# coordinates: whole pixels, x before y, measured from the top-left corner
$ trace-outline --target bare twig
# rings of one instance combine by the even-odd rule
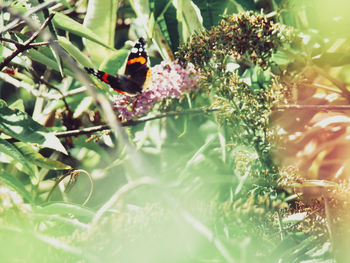
[[[14,28],[23,20],[24,20],[23,17],[29,17],[34,14],[55,4],[59,0],[52,0],[50,1],[46,1],[35,8],[34,8],[23,15],[16,15],[17,18],[12,21],[5,27],[1,30],[0,29],[0,34],[2,34]],[[8,4],[0,4],[0,9],[4,10],[2,11],[7,11],[8,8],[10,8],[10,5]]]
[[[324,111],[345,111],[350,110],[350,105],[279,105],[272,109],[275,110],[305,110]]]
[[[218,110],[215,108],[211,109],[205,108],[199,108],[201,109],[196,109],[181,111],[176,111],[164,113],[154,116],[145,118],[141,118],[137,120],[131,120],[120,123],[123,127],[128,126],[134,126],[138,124],[157,119],[174,116],[189,114],[196,114],[212,112]],[[67,137],[84,135],[93,133],[106,130],[110,130],[110,127],[107,125],[98,125],[100,126],[96,126],[78,130],[72,130],[64,132],[59,132],[55,134],[58,137]]]
[[[135,120],[126,121],[121,123],[122,127],[129,126],[133,126],[149,121],[162,118],[180,115],[191,114],[198,114],[211,112],[219,110],[216,108],[211,108],[213,109],[205,108],[199,108],[201,109],[196,109],[181,111],[175,111],[164,113],[150,117],[142,118]],[[304,110],[327,111],[343,111],[350,110],[350,105],[281,105],[276,107],[272,109],[276,111],[281,110]],[[84,135],[106,130],[110,130],[110,127],[107,125],[101,125],[78,130],[72,130],[64,132],[60,132],[56,133],[56,137],[67,137]]]
[[[334,78],[327,72],[320,67],[314,65],[312,68],[319,74],[326,78],[327,79],[331,82],[341,91],[342,95],[346,98],[349,103],[350,101],[350,93],[348,89],[347,91],[346,84],[341,82],[338,80]]]
[[[41,26],[39,30],[34,33],[29,39],[22,44],[17,46],[17,49],[14,51],[0,63],[0,71],[11,62],[12,58],[13,59],[19,54],[33,47],[30,46],[30,45],[39,35],[42,31],[48,24],[52,19],[54,15],[55,14],[51,14],[45,21],[43,25]]]
[[[59,132],[55,133],[56,137],[60,138],[65,137],[77,136],[89,134],[97,132],[111,129],[109,125],[98,125],[100,126],[96,126],[82,129],[72,130],[71,130],[64,132]]]
[[[24,44],[22,43],[20,43],[11,39],[4,38],[0,37],[0,41],[2,41],[14,44],[15,45],[17,46],[15,47],[20,47],[24,48]],[[41,46],[47,45],[51,44],[48,42],[39,42],[35,43],[28,44],[29,48],[33,48]]]

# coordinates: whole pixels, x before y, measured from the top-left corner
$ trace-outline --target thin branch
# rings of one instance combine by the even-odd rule
[[[0,41],[2,41],[6,42],[11,43],[17,46],[23,46],[23,44],[18,42],[11,39],[4,38],[0,37]]]
[[[201,108],[199,109],[195,109],[183,111],[175,111],[164,113],[154,116],[145,118],[141,118],[137,120],[131,120],[120,123],[123,127],[128,126],[133,126],[149,121],[163,118],[167,117],[174,116],[189,114],[198,114],[203,113],[203,114],[219,110],[216,108],[211,109],[205,108]],[[96,126],[82,129],[78,130],[72,130],[64,132],[59,132],[55,133],[56,137],[67,137],[84,135],[93,133],[106,130],[110,130],[110,127],[107,125],[98,125],[100,126]]]
[[[2,41],[14,44],[16,47],[20,47],[24,48],[24,44],[22,43],[20,43],[11,39],[4,38],[0,37],[0,41]],[[29,48],[33,48],[41,46],[48,45],[51,43],[47,42],[38,42],[36,43],[32,43],[28,45]]]
[[[319,89],[323,89],[327,91],[339,94],[343,94],[342,93],[339,89],[332,87],[331,87],[317,83],[307,84],[307,83],[303,85],[306,87],[315,88]]]
[[[320,67],[314,65],[312,67],[317,73],[321,75],[327,79],[332,83],[340,90],[345,98],[346,98],[349,103],[350,101],[350,93],[348,89],[347,91],[346,84],[341,82],[338,80],[334,78],[327,72]]]
[[[53,5],[60,0],[53,0],[51,1],[47,1],[39,5],[35,8],[34,8],[23,15],[19,16],[17,16],[17,18],[12,21],[5,27],[0,31],[0,35],[14,28],[23,20],[24,20],[23,17],[29,17],[34,14],[40,11]],[[10,9],[10,4],[0,4],[0,9],[2,9],[5,13],[9,7]]]
[[[175,111],[164,113],[150,117],[141,118],[137,120],[131,120],[120,123],[123,127],[130,126],[135,126],[142,123],[153,120],[168,117],[180,115],[191,114],[197,114],[213,112],[218,110],[218,108],[211,108],[213,109],[205,108],[196,109],[181,111]],[[350,110],[350,105],[280,105],[273,108],[274,111],[285,110],[304,110],[325,111],[343,111]],[[84,135],[102,131],[109,130],[111,128],[107,125],[101,125],[82,129],[72,130],[64,132],[57,132],[55,135],[58,137],[67,137]]]
[[[281,105],[274,107],[273,110],[305,110],[324,111],[345,111],[350,110],[350,105]]]
[[[30,45],[39,35],[52,19],[54,15],[55,14],[50,14],[50,16],[46,19],[44,23],[37,32],[36,32],[26,41],[22,44],[16,47],[18,48],[14,51],[0,63],[0,71],[11,62],[12,58],[13,59],[19,54],[33,47],[30,46]]]
[[[111,129],[109,125],[98,125],[100,126],[96,126],[82,129],[71,130],[64,132],[59,132],[55,133],[56,137],[60,138],[65,137],[77,136],[89,134],[106,130],[110,130]]]
[[[42,46],[50,45],[50,43],[48,42],[43,41],[45,42],[39,42],[30,44],[29,46],[30,48],[34,48]]]

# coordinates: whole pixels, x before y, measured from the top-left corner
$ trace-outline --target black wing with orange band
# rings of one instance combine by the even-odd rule
[[[134,95],[142,93],[145,84],[150,76],[150,70],[147,64],[148,60],[148,56],[145,47],[145,40],[141,37],[131,50],[131,51],[128,57],[124,75],[113,76],[105,72],[97,70],[90,68],[84,68],[88,73],[93,75],[102,81],[108,84],[116,91],[120,93],[125,94]]]

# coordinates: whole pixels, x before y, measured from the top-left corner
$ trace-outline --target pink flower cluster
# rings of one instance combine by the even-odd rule
[[[142,93],[133,97],[125,95],[117,95],[113,98],[115,102],[114,109],[119,112],[122,118],[126,120],[131,120],[132,118],[141,116],[148,113],[153,107],[156,102],[166,98],[180,98],[184,93],[189,92],[198,88],[199,75],[191,65],[184,68],[176,61],[172,62],[164,61],[162,63],[151,68],[151,79],[148,84],[146,90]]]

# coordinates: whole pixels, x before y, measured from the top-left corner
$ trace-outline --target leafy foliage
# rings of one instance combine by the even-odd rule
[[[323,11],[320,3],[297,1],[138,0],[122,1],[28,1],[1,2],[0,29],[0,151],[0,252],[3,262],[290,262],[348,262],[349,222],[349,100],[349,42],[347,30],[341,27],[349,19],[341,16],[347,4],[338,2]],[[81,70],[85,67],[98,69],[113,75],[123,74],[127,57],[134,44],[126,39],[137,40],[140,36],[146,38],[152,77],[142,94],[132,97],[116,94],[108,85],[88,76]],[[329,31],[328,25],[339,25],[334,32]]]

